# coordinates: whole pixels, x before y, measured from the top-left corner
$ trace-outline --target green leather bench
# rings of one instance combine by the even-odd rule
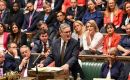
[[[99,78],[100,77],[100,73],[102,65],[104,62],[105,60],[106,62],[107,56],[101,55],[79,55],[79,59],[81,60],[81,64],[80,64],[82,67],[83,73],[84,71],[85,79],[83,80],[93,80],[93,78]],[[125,63],[130,62],[130,56],[117,56],[117,60],[118,60]]]
[[[103,62],[87,61],[89,62],[85,61],[87,62],[82,62],[82,69],[84,73],[85,77],[85,79],[83,80],[93,80],[93,78],[99,78],[100,76],[100,72]]]

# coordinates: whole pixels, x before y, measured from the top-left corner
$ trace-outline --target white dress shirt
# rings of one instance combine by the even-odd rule
[[[88,47],[87,43],[87,39],[86,39],[88,32],[87,34],[87,30],[83,35],[83,50],[89,50],[89,48],[93,48],[92,49],[94,48],[94,50],[96,46],[96,49],[100,52],[102,52],[103,44],[102,46],[103,34],[99,33],[101,32],[96,32],[94,35],[93,40],[92,38],[91,43]]]

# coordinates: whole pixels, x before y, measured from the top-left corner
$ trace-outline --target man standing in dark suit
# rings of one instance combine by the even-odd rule
[[[38,64],[39,68],[40,67],[46,66],[53,61],[55,61],[55,66],[57,67],[61,67],[64,71],[66,73],[69,71],[71,71],[73,76],[74,76],[74,80],[76,80],[77,74],[77,73],[81,73],[81,75],[83,75],[82,70],[78,62],[78,55],[79,53],[78,46],[79,48],[78,41],[74,40],[76,39],[71,38],[71,30],[69,25],[65,23],[64,23],[62,24],[61,24],[59,29],[61,38],[60,38],[56,40],[52,43],[51,53],[48,56],[44,61],[43,64]],[[82,78],[84,77],[82,76],[81,76]]]

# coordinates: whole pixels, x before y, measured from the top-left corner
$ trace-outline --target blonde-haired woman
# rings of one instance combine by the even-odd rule
[[[85,50],[85,54],[91,54],[89,55],[96,54],[102,54],[102,44],[103,36],[99,31],[99,29],[95,21],[94,20],[90,20],[86,23],[86,27],[87,29],[83,35],[83,50]]]
[[[117,30],[120,26],[122,22],[123,12],[121,9],[120,10],[116,4],[115,0],[108,0],[107,5],[106,11],[104,13],[104,26],[106,26],[106,24],[111,22],[114,23],[115,27],[116,25],[116,30],[118,33],[118,30]],[[105,31],[105,30],[104,29],[104,31]]]
[[[86,30],[84,24],[80,21],[78,20],[73,23],[74,32],[72,33],[72,37],[77,40],[79,41],[80,46],[80,50],[84,49],[83,48],[83,44],[82,40],[83,42],[82,38],[83,34],[85,31]]]

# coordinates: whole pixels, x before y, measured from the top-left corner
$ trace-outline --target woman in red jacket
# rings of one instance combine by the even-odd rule
[[[118,44],[121,38],[121,36],[120,35],[115,33],[115,27],[113,23],[108,23],[105,28],[106,28],[107,34],[107,36],[106,34],[103,40],[103,53],[104,55],[108,55],[108,50],[113,47],[117,47]]]
[[[6,50],[7,48],[8,35],[8,33],[4,31],[6,30],[6,29],[4,24],[2,23],[0,23],[0,52],[2,50]]]
[[[107,23],[111,22],[114,23],[114,24],[116,28],[116,32],[118,32],[117,29],[118,31],[118,27],[119,29],[122,22],[123,12],[121,9],[120,10],[116,4],[115,0],[108,0],[107,5],[106,11],[104,13],[104,27],[105,27]],[[103,29],[102,32],[104,32]],[[105,29],[104,28],[104,30],[105,30]]]

